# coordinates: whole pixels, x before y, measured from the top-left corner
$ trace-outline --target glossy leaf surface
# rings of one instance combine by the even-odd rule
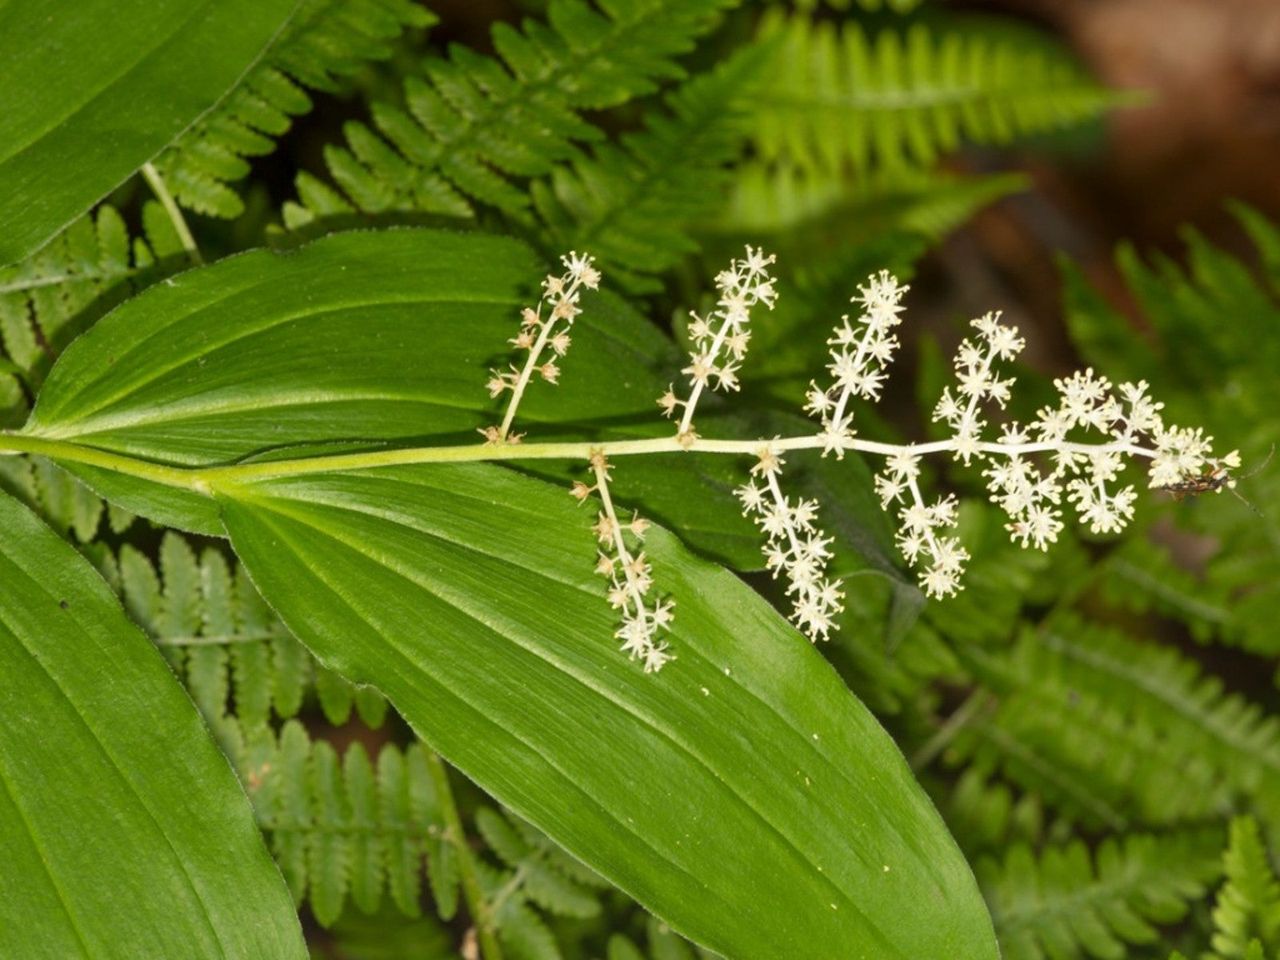
[[[494,795],[692,938],[731,958],[995,958],[991,927],[968,867],[890,739],[815,650],[760,597],[723,569],[697,559],[659,529],[646,542],[659,588],[677,599],[673,664],[648,676],[616,650],[615,616],[592,569],[591,519],[562,490],[493,465],[427,465],[271,480],[227,488],[220,497],[232,543],[267,599],[327,666],[356,681],[376,683],[430,744]]]
[[[0,127],[0,266],[31,254],[147,162],[226,94],[252,65],[291,15],[298,0],[10,0],[0,3],[0,88],[6,92]]]
[[[0,493],[0,736],[0,956],[33,960],[175,957],[226,960],[296,960],[305,956],[299,925],[287,890],[258,833],[246,796],[187,696],[153,644],[126,617],[118,601],[89,563],[15,500]]]

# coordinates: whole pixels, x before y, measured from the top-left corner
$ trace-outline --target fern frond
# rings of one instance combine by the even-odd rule
[[[89,545],[106,530],[119,534],[129,528],[135,518],[127,511],[106,503],[79,481],[53,462],[40,457],[7,457],[0,460],[0,488],[26,504],[61,535],[71,534],[80,545]]]
[[[976,864],[976,872],[989,905],[1003,954],[1009,960],[1068,960],[1083,956],[1121,960],[1129,954],[1126,945],[1153,944],[1160,938],[1156,926],[1174,923],[1186,916],[1189,902],[1204,896],[1207,886],[1220,874],[1218,851],[1222,836],[1215,829],[1165,835],[1132,834],[1104,840],[1093,856],[1081,840],[1046,849],[1038,856],[1021,843],[1008,850],[1000,863],[987,857]]]
[[[728,164],[738,156],[745,134],[739,102],[759,68],[759,56],[751,49],[688,81],[665,98],[665,108],[645,113],[645,130],[622,135],[620,143],[605,142],[553,169],[549,177],[531,184],[532,199],[551,249],[589,249],[615,278],[628,282],[628,274],[619,275],[619,267],[633,273],[661,273],[698,247],[688,234],[690,225],[711,215],[719,206],[729,177]]]
[[[419,917],[423,866],[432,841],[444,828],[422,745],[381,747],[375,765],[361,743],[352,743],[340,757],[328,742],[311,740],[299,722],[287,720],[278,736],[264,724],[249,727],[223,722],[218,731],[253,804],[255,813],[297,903],[308,901],[317,920],[326,927],[340,916],[348,898],[365,914],[380,910],[385,893],[404,916]]]
[[[529,210],[528,194],[515,180],[548,174],[555,163],[573,158],[576,144],[602,136],[579,112],[607,108],[656,89],[657,82],[682,76],[674,58],[690,50],[696,37],[710,28],[718,12],[736,0],[599,0],[598,9],[584,0],[553,0],[548,9],[548,24],[528,19],[519,30],[503,23],[494,26],[492,37],[499,59],[485,57],[459,45],[451,48],[448,57],[428,60],[425,80],[409,79],[405,89],[406,109],[384,104],[373,107],[373,128],[354,122],[346,125],[346,146],[326,149],[326,162],[337,189],[304,172],[297,180],[299,202],[284,205],[285,226],[294,230],[320,216],[399,210],[462,216],[473,215],[472,200],[522,218]]]
[[[1122,830],[1132,819],[1157,826],[1229,812],[1237,802],[1249,803],[1273,827],[1280,824],[1280,720],[1235,694],[1224,694],[1220,680],[1203,675],[1195,663],[1168,648],[1138,642],[1121,634],[1064,616],[1037,632],[1027,631],[1006,654],[973,654],[976,674],[999,699],[999,708],[975,720],[952,745],[952,756],[970,757],[981,769],[1000,768],[1011,780],[1039,793],[1066,814],[1088,825]]]
[[[353,706],[367,726],[380,727],[388,711],[385,699],[372,688],[354,686],[317,664],[261,599],[241,565],[232,566],[222,551],[210,545],[198,553],[182,535],[167,531],[160,544],[159,568],[142,552],[128,543],[121,548],[116,565],[120,592],[127,611],[161,649],[211,725],[232,712],[246,726],[264,725],[272,714],[285,719],[298,713],[308,692],[313,690],[326,718],[335,725],[347,722]]]
[[[1208,583],[1177,564],[1169,550],[1138,534],[1126,539],[1096,565],[1093,572],[1093,579],[1103,599],[1114,606],[1135,613],[1153,612],[1177,621],[1187,627],[1197,642],[1206,643],[1226,629],[1233,620],[1231,596],[1221,582]]]
[[[511,889],[500,888],[496,898],[507,899],[513,896],[526,899],[548,913],[564,917],[587,918],[600,914],[599,891],[608,888],[608,884],[592,871],[560,849],[539,831],[507,811],[500,812],[488,807],[480,807],[475,814],[476,827],[489,848],[508,869],[505,884],[515,884]]]
[[[937,34],[920,22],[902,31],[888,28],[871,37],[855,20],[834,23],[773,10],[761,23],[761,39],[775,46],[769,84],[756,99],[756,143],[763,160],[830,172],[900,171],[929,166],[964,143],[998,144],[1093,119],[1121,100],[1094,82],[1060,46],[1030,31],[949,29]]]
[[[948,793],[940,798],[938,805],[952,833],[970,858],[977,854],[1012,846],[1019,843],[1037,845],[1053,828],[1045,826],[1046,814],[1042,798],[1034,792],[1025,791],[1018,794],[1007,784],[986,774],[976,767],[970,767],[963,772]]]
[[[459,955],[454,946],[452,933],[433,916],[406,918],[393,908],[384,908],[370,916],[358,911],[347,910],[338,921],[327,930],[328,943],[312,945],[312,960],[459,960]]]
[[[597,917],[601,912],[600,894],[610,886],[530,825],[508,812],[481,806],[475,813],[475,824],[481,838],[502,867],[482,859],[477,861],[478,874],[485,899],[485,910],[502,946],[515,956],[529,960],[562,960],[557,938],[548,920],[557,917],[579,919]]]
[[[910,231],[932,239],[941,238],[971,218],[976,211],[1027,186],[1025,178],[1018,174],[995,174],[984,176],[965,176],[925,169],[904,172],[888,180],[873,175],[853,180],[840,174],[788,164],[770,165],[755,160],[735,168],[728,200],[711,227],[718,231],[759,234],[814,229],[814,221],[837,218],[843,225],[856,224],[860,234],[870,229]]]
[[[246,158],[267,154],[274,149],[274,141],[288,130],[294,117],[309,112],[313,104],[305,88],[326,91],[337,90],[340,80],[356,73],[368,62],[387,58],[392,53],[390,43],[408,27],[426,27],[437,20],[427,9],[409,0],[305,0],[262,58],[224,100],[155,159],[154,164],[178,202],[196,212],[226,218],[238,216],[245,208],[239,195],[229,185],[245,177],[251,169]]]
[[[1259,956],[1265,950],[1269,956],[1280,950],[1280,883],[1272,866],[1255,820],[1250,817],[1238,817],[1231,822],[1229,841],[1222,861],[1227,880],[1218,893],[1213,915],[1215,929],[1212,946],[1219,960],[1235,960],[1248,957],[1253,943]]]
[[[21,382],[33,395],[61,350],[103,314],[159,275],[158,262],[182,253],[181,245],[157,203],[148,203],[144,209],[144,236],[131,238],[120,212],[107,204],[75,221],[46,246],[26,260],[0,270],[0,339],[5,355],[20,372]],[[25,415],[26,404],[11,375],[0,374],[5,384],[0,399],[4,407]]]
[[[646,940],[647,950],[642,950],[632,939],[617,933],[609,939],[606,960],[712,960],[716,955],[688,943],[651,915],[646,921]]]

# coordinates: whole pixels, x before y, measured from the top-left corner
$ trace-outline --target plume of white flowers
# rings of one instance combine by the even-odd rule
[[[978,337],[962,341],[955,358],[957,387],[944,389],[932,419],[949,427],[953,436],[944,446],[960,461],[983,460],[990,499],[1007,514],[1009,535],[1021,546],[1047,549],[1063,528],[1063,503],[1073,506],[1079,518],[1094,533],[1118,533],[1133,516],[1137,494],[1133,486],[1117,484],[1127,457],[1149,458],[1149,487],[1173,487],[1196,479],[1204,469],[1225,472],[1240,465],[1236,451],[1218,460],[1211,456],[1211,440],[1200,431],[1166,427],[1160,414],[1163,406],[1149,397],[1147,382],[1113,384],[1090,369],[1053,381],[1060,397],[1056,406],[1042,408],[1030,424],[1006,423],[995,441],[983,439],[988,426],[982,405],[988,401],[1003,409],[1009,399],[1015,378],[998,375],[997,362],[1013,360],[1026,344],[1015,327],[1002,324],[998,312],[971,321]],[[897,500],[905,490],[912,495],[900,514],[904,528],[898,539],[909,562],[925,557],[919,578],[928,595],[939,597],[954,594],[968,554],[954,540],[936,536],[937,529],[955,523],[954,499],[925,507],[915,484],[916,470],[899,457],[890,457],[884,473],[876,481],[884,503]],[[1073,438],[1088,433],[1103,434],[1101,443]],[[1037,453],[1049,461],[1042,466],[1035,461]]]
[[[673,618],[674,603],[668,599],[648,599],[653,584],[651,567],[642,549],[631,550],[625,535],[629,533],[637,544],[642,543],[649,522],[635,513],[626,523],[619,521],[608,487],[611,467],[602,451],[594,451],[589,459],[595,482],[590,485],[580,482],[574,484],[572,494],[582,503],[593,493],[599,494],[601,506],[594,529],[599,545],[596,571],[609,580],[608,601],[621,615],[622,621],[614,636],[621,641],[620,649],[632,659],[640,661],[646,673],[656,672],[675,657],[669,651],[669,644],[659,639],[659,633],[669,629]]]
[[[947,424],[953,432],[952,442],[955,454],[966,464],[979,452],[978,446],[986,421],[981,414],[981,403],[993,400],[1002,410],[1010,398],[1013,378],[1001,379],[993,372],[996,360],[1013,360],[1025,345],[1016,328],[1000,324],[1000,313],[989,313],[972,321],[970,325],[978,331],[978,340],[965,338],[958,347],[954,363],[958,385],[954,395],[950,387],[945,388],[933,414],[934,421]]]
[[[744,515],[753,519],[766,535],[764,551],[767,567],[775,578],[784,573],[787,581],[787,593],[792,603],[791,619],[812,640],[826,639],[843,607],[840,584],[826,575],[832,539],[824,536],[815,524],[818,504],[815,500],[792,499],[784,495],[778,480],[784,462],[772,445],[766,444],[759,450],[757,462],[750,472],[763,480],[763,486],[753,479],[735,491],[742,503]]]
[[[520,331],[509,342],[518,351],[528,351],[522,367],[510,364],[508,370],[492,369],[487,385],[491,398],[511,393],[501,425],[482,427],[479,431],[490,444],[519,443],[523,435],[511,433],[511,427],[519,404],[532,376],[536,374],[553,385],[558,382],[560,371],[556,359],[565,355],[571,343],[569,331],[580,312],[579,295],[581,288],[597,289],[601,276],[590,256],[571,252],[560,259],[566,271],[561,275],[547,275],[542,284],[543,296],[535,307],[522,309]],[[548,346],[554,355],[552,359],[542,360]]]
[[[850,401],[854,396],[877,402],[887,369],[899,344],[893,329],[900,324],[901,300],[909,288],[901,285],[888,272],[883,270],[871,277],[850,302],[862,305],[862,312],[853,324],[846,314],[829,341],[831,361],[827,367],[834,380],[832,387],[822,388],[811,380],[805,410],[820,419],[823,454],[834,452],[840,459],[855,437]]]
[[[875,488],[885,509],[891,504],[900,504],[898,515],[901,525],[896,537],[900,549],[908,562],[919,567],[920,584],[929,596],[939,597],[951,595],[957,590],[960,578],[969,555],[957,538],[940,533],[956,525],[958,505],[953,494],[926,505],[919,486],[919,457],[908,447],[888,457],[883,472],[875,477]]]
[[[761,250],[747,246],[744,258],[735,260],[715,279],[718,295],[716,307],[704,318],[692,312],[689,333],[694,345],[689,366],[683,369],[691,384],[689,396],[685,400],[678,399],[672,387],[657,401],[665,416],[673,417],[678,407],[684,409],[677,428],[677,436],[686,447],[698,436],[693,427],[693,415],[705,387],[734,391],[739,390],[738,371],[748,348],[750,333],[747,327],[752,309],[762,301],[771,311],[777,296],[767,268],[776,260],[773,255],[765,256]]]
[[[1020,546],[1045,550],[1060,534],[1068,506],[1093,533],[1116,533],[1132,518],[1138,493],[1120,479],[1127,459],[1148,460],[1148,485],[1181,494],[1232,489],[1240,458],[1235,451],[1218,458],[1203,431],[1167,425],[1145,382],[1113,384],[1090,369],[1054,381],[1059,397],[1027,423],[990,423],[1009,403],[1015,380],[1000,370],[1026,346],[1017,329],[992,312],[970,322],[974,332],[960,343],[954,360],[955,384],[945,388],[931,416],[950,433],[946,439],[900,446],[862,438],[854,426],[856,403],[879,401],[896,349],[906,287],[885,270],[872,275],[851,300],[859,309],[855,320],[844,314],[829,341],[831,386],[809,385],[805,409],[821,423],[817,432],[766,441],[704,439],[694,431],[693,416],[704,389],[738,390],[738,374],[749,344],[751,310],[760,303],[772,310],[777,296],[768,270],[775,258],[751,247],[716,277],[717,304],[705,318],[692,314],[688,396],[680,400],[670,388],[658,403],[669,418],[682,410],[675,436],[586,443],[547,444],[528,455],[587,457],[593,482],[575,482],[571,493],[582,503],[594,495],[601,505],[593,529],[599,544],[596,569],[608,582],[608,599],[621,616],[615,635],[623,651],[650,674],[675,658],[663,636],[673,625],[674,602],[653,596],[653,570],[643,548],[648,521],[636,515],[621,521],[610,493],[610,455],[687,452],[756,457],[747,482],[736,490],[744,514],[763,531],[765,564],[775,578],[784,578],[793,622],[813,641],[828,638],[844,608],[840,581],[829,573],[833,540],[819,529],[817,501],[786,496],[780,482],[785,452],[815,450],[841,458],[848,450],[886,458],[873,483],[884,509],[894,509],[899,525],[895,541],[929,597],[947,597],[959,590],[969,554],[955,535],[959,503],[952,493],[928,500],[922,490],[922,458],[937,453],[980,468],[991,500],[1007,515],[1006,529]],[[583,288],[596,289],[601,279],[590,257],[571,253],[562,259],[565,274],[546,278],[538,307],[523,310],[520,332],[511,344],[528,354],[523,365],[493,371],[488,387],[493,395],[512,394],[501,425],[480,430],[489,445],[511,445],[521,440],[510,429],[521,397],[534,373],[555,384]]]

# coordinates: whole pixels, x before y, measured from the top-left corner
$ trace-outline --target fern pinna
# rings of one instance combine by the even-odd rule
[[[1187,385],[1169,399],[1181,409],[1197,409],[1210,424],[1250,423],[1240,447],[1259,469],[1240,479],[1235,510],[1210,501],[1177,515],[1178,524],[1213,539],[1218,558],[1197,577],[1133,577],[1124,568],[1116,571],[1129,588],[1117,591],[1126,605],[1157,608],[1195,625],[1200,636],[1237,645],[1254,654],[1273,659],[1280,654],[1280,644],[1270,626],[1280,608],[1280,554],[1275,511],[1261,508],[1280,492],[1280,475],[1269,462],[1280,435],[1270,411],[1269,395],[1280,356],[1269,334],[1280,316],[1280,229],[1253,210],[1235,203],[1230,208],[1255,250],[1257,268],[1191,230],[1185,233],[1187,264],[1184,268],[1167,256],[1154,256],[1149,264],[1130,244],[1120,247],[1117,263],[1155,337],[1144,336],[1084,284],[1077,271],[1066,265],[1068,323],[1086,356],[1158,382],[1177,380]],[[1181,589],[1170,591],[1167,584],[1176,582]]]
[[[229,714],[248,727],[257,727],[272,718],[287,719],[297,716],[308,694],[313,695],[328,722],[338,725],[348,722],[354,706],[360,718],[373,729],[381,726],[388,710],[385,700],[369,687],[356,687],[316,663],[265,604],[240,565],[231,566],[222,550],[210,545],[197,552],[189,541],[170,531],[160,541],[157,564],[133,546],[125,544],[116,556],[108,554],[99,564],[110,582],[117,585],[127,610],[148,633],[186,683],[205,717],[214,723]]]
[[[609,0],[596,9],[582,0],[555,0],[549,8],[547,25],[530,19],[519,29],[503,24],[494,28],[492,40],[500,59],[486,58],[460,46],[426,63],[426,78],[405,84],[405,109],[386,104],[374,107],[376,133],[360,123],[347,126],[347,146],[326,150],[327,161],[341,194],[307,173],[298,177],[299,204],[284,207],[285,224],[295,228],[317,216],[406,209],[457,216],[471,216],[475,200],[520,218],[528,208],[528,197],[510,179],[546,175],[556,163],[574,157],[574,144],[599,139],[600,131],[581,117],[581,112],[616,106],[637,95],[652,92],[658,81],[681,75],[674,57],[687,51],[730,0]]]
[[[407,28],[424,28],[436,20],[425,8],[407,0],[357,0],[343,3],[332,0],[304,0],[257,64],[215,109],[173,143],[154,162],[155,169],[179,203],[197,212],[225,218],[237,217],[245,210],[243,201],[230,185],[248,176],[251,158],[272,152],[276,139],[288,131],[293,118],[313,109],[307,89],[333,93],[370,61],[385,59],[392,53],[391,43]]]

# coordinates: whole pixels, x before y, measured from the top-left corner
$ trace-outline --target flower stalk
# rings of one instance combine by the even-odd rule
[[[788,497],[781,481],[785,453],[812,450],[841,459],[848,451],[885,458],[874,485],[883,507],[897,511],[897,545],[928,596],[942,599],[960,590],[968,552],[954,535],[959,505],[953,493],[928,501],[922,488],[920,462],[928,455],[945,455],[981,471],[991,500],[1007,515],[1006,529],[1016,544],[1046,550],[1063,528],[1068,506],[1093,533],[1116,533],[1132,518],[1138,493],[1120,480],[1127,458],[1146,462],[1149,488],[1196,493],[1233,489],[1239,453],[1217,457],[1202,430],[1167,425],[1145,382],[1113,384],[1090,369],[1056,380],[1058,403],[1040,409],[1029,423],[1003,422],[993,437],[987,408],[1005,409],[1015,380],[999,373],[999,364],[1016,358],[1026,341],[995,312],[975,319],[955,358],[955,384],[944,389],[932,417],[950,431],[948,439],[903,445],[871,440],[858,435],[855,404],[878,401],[897,347],[905,287],[884,270],[870,277],[850,301],[860,309],[855,319],[845,315],[829,340],[831,386],[810,385],[805,409],[820,421],[816,431],[771,440],[706,438],[695,432],[694,415],[706,387],[734,391],[750,339],[751,311],[762,303],[771,310],[777,298],[768,269],[775,259],[747,246],[745,255],[716,277],[717,305],[706,318],[693,315],[688,397],[681,399],[670,388],[658,402],[669,418],[681,411],[674,436],[583,442],[525,442],[511,430],[521,399],[535,375],[555,385],[584,290],[595,290],[601,278],[590,257],[572,252],[563,258],[564,273],[546,277],[538,306],[524,309],[513,347],[528,352],[523,365],[491,371],[490,396],[510,395],[499,425],[481,428],[482,444],[419,447],[196,468],[160,464],[87,446],[51,431],[0,431],[0,454],[31,453],[120,472],[209,496],[260,479],[423,463],[568,459],[589,464],[592,483],[576,482],[571,492],[581,501],[598,497],[596,570],[608,580],[607,597],[621,618],[615,636],[623,651],[650,674],[676,658],[667,639],[675,619],[672,599],[653,599],[655,572],[642,546],[649,522],[635,514],[623,521],[609,489],[613,459],[680,451],[753,458],[749,479],[737,492],[745,516],[761,527],[766,569],[785,579],[791,619],[812,640],[826,639],[838,626],[844,595],[827,571],[832,541],[818,524],[819,503]]]
[[[521,400],[534,374],[554,385],[559,379],[559,367],[555,359],[542,360],[545,350],[549,345],[556,358],[564,357],[571,343],[569,331],[580,312],[579,299],[581,288],[596,290],[601,277],[591,257],[571,252],[562,258],[565,274],[547,276],[542,283],[543,295],[535,308],[523,308],[519,333],[509,341],[516,349],[528,351],[524,364],[518,368],[513,364],[506,371],[492,369],[487,386],[492,398],[507,392],[511,393],[501,425],[478,430],[490,444],[519,443],[523,435],[511,433],[511,428]],[[543,309],[547,307],[547,317],[543,317]]]

